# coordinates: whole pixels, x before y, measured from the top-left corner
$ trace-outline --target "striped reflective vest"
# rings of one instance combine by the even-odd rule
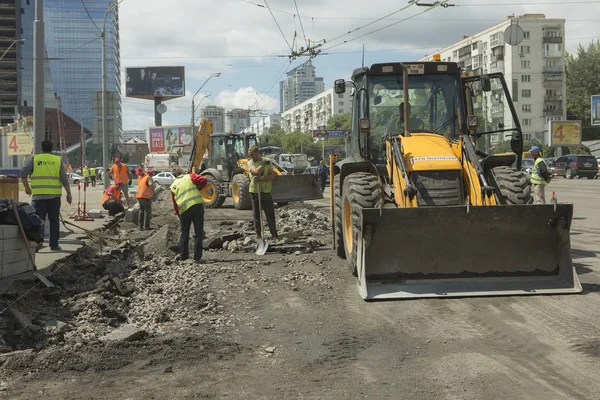
[[[260,188],[260,192],[265,193],[271,193],[272,185],[272,181],[258,181]],[[258,193],[257,187],[255,187],[255,178],[253,174],[250,174],[250,182],[249,193]],[[252,160],[249,160],[248,169],[253,168],[258,168],[260,165],[260,163],[256,163]],[[271,168],[271,164],[265,164],[265,166],[263,169],[263,176],[268,176],[270,168]],[[268,158],[263,156],[263,160],[271,160]]]
[[[53,155],[48,153],[43,153],[41,154],[34,155],[33,164],[33,172],[31,175],[31,185],[32,195],[62,195],[62,185],[60,179],[60,172],[61,160],[60,156]]]
[[[136,195],[136,199],[151,199],[152,197],[152,191],[150,187],[148,185],[148,181],[150,177],[149,175],[142,176],[144,177],[138,179],[138,186]]]
[[[180,215],[182,214],[191,207],[198,204],[202,204],[203,200],[200,192],[197,187],[193,182],[189,174],[175,180],[175,182],[171,185],[170,189],[174,196]]]
[[[83,176],[84,178],[88,178],[90,176],[90,172],[89,168],[84,168],[83,171]]]
[[[535,160],[531,175],[530,182],[533,184],[540,185],[544,185],[548,184],[540,174],[539,165],[541,162],[545,162],[543,158],[539,157]]]
[[[121,164],[121,168],[119,170],[119,168],[116,164],[112,166],[112,170],[113,178],[115,182],[120,181],[124,183],[126,185],[129,181],[128,169],[126,164]]]
[[[113,193],[114,198],[118,200],[119,199],[121,198],[121,190],[114,185],[111,185],[104,193],[101,202],[102,207],[107,201],[111,200],[111,196],[106,192],[111,188],[113,188],[114,192]]]

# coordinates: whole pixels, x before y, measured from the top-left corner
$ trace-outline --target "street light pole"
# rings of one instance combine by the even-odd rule
[[[194,134],[193,129],[194,131],[195,117],[195,102],[194,100],[196,96],[206,84],[212,77],[220,77],[221,73],[219,71],[218,73],[214,73],[210,75],[197,91],[194,95],[192,99],[191,127],[192,137]]]
[[[110,142],[109,144],[108,125],[107,111],[106,96],[107,92],[106,57],[106,19],[109,13],[118,6],[118,4],[124,0],[116,0],[107,10],[104,15],[103,24],[103,28],[101,32],[102,42],[102,122],[103,144],[103,167],[104,171],[103,176],[103,183],[105,191],[110,186],[110,174],[106,172],[109,164],[109,150]]]
[[[44,102],[45,82],[45,35],[44,12],[44,0],[36,0],[35,5],[34,38],[33,48],[34,52],[33,57],[34,68],[33,81],[34,125],[33,127],[34,137],[34,154],[41,153],[41,144],[44,139],[45,133],[45,106]]]

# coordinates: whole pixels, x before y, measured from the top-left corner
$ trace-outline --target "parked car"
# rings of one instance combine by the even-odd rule
[[[522,160],[521,169],[521,170],[525,172],[530,176],[532,172],[535,160],[534,159],[526,158]]]
[[[72,184],[77,184],[84,181],[84,177],[76,173],[73,172],[68,174],[69,183]]]
[[[595,158],[596,158],[597,163],[599,170],[600,168],[600,156],[596,156]]]
[[[172,173],[168,172],[161,172],[153,177],[153,182],[157,183],[159,185],[165,185],[169,186],[174,182],[175,178],[175,177]]]
[[[318,166],[308,166],[303,173],[304,174],[309,174],[318,175]],[[329,175],[328,175],[326,180],[326,184],[329,184],[330,182]]]
[[[589,179],[593,179],[597,177],[599,169],[597,159],[590,155],[565,155],[557,159],[555,164],[557,175],[564,176],[568,179],[572,179],[576,177],[586,177]]]

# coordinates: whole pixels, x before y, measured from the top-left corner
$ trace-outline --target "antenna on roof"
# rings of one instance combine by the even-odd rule
[[[362,67],[364,68],[365,51],[365,46],[363,43],[362,58]]]

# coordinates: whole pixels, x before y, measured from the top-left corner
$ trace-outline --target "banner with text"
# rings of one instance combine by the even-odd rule
[[[576,146],[581,145],[582,138],[581,121],[551,121],[550,126],[550,146]]]
[[[348,135],[350,135],[350,131],[348,130],[313,130],[313,138],[315,139],[326,138],[343,138]]]
[[[33,150],[33,139],[30,132],[8,132],[6,134],[8,145],[7,156],[19,156],[28,155],[32,154]]]
[[[594,126],[599,126],[600,124],[600,95],[594,95],[592,96],[591,97],[591,124]]]
[[[159,152],[170,153],[177,151],[172,147],[179,146],[188,146],[192,144],[192,135],[190,126],[168,126],[164,127],[156,127],[150,128],[150,152],[155,153]]]

